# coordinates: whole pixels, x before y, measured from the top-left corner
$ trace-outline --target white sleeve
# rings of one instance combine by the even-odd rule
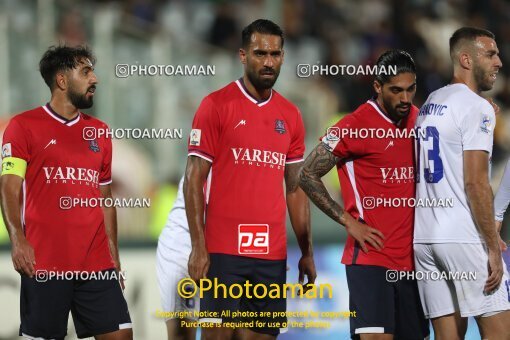
[[[492,153],[494,129],[495,125],[495,115],[494,110],[488,101],[484,100],[478,105],[476,105],[467,109],[467,113],[463,115],[460,126],[462,135],[462,147],[463,151],[468,150],[483,150]]]
[[[510,202],[510,158],[506,165],[504,173],[494,201],[495,217],[496,221],[503,221],[504,215]]]

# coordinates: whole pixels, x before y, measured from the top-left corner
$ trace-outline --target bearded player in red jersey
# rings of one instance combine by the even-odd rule
[[[189,142],[189,151],[184,186],[185,206],[192,242],[192,250],[188,264],[190,277],[195,280],[217,278],[218,282],[228,287],[234,284],[275,284],[282,286],[286,281],[286,203],[302,254],[299,264],[299,281],[303,283],[305,273],[310,283],[314,282],[316,276],[311,241],[309,205],[306,195],[298,186],[298,173],[304,157],[304,128],[299,109],[272,88],[277,79],[283,60],[283,34],[280,28],[271,21],[259,19],[247,26],[242,33],[242,46],[239,55],[244,68],[244,76],[204,98],[194,117]],[[267,326],[242,328],[235,332],[240,339],[275,339],[283,327],[269,327],[269,323],[282,325],[285,321],[286,298],[250,298],[245,295],[238,299],[214,298],[212,291],[206,291],[200,302],[201,311],[216,312],[220,315],[225,311],[238,312],[277,312],[280,318],[246,318],[239,321],[258,320]],[[231,339],[235,329],[225,327],[202,328],[204,339]],[[201,321],[221,323],[239,320],[219,317]],[[204,195],[203,186],[209,175],[209,185]],[[283,190],[283,180],[286,184],[286,196]]]
[[[412,103],[416,90],[416,73],[413,59],[406,51],[392,50],[381,55],[377,62],[378,75],[374,82],[375,97],[363,104],[355,111],[338,122],[328,133],[306,159],[300,178],[300,185],[310,198],[319,208],[336,222],[345,226],[348,236],[342,260],[345,265],[350,297],[350,310],[357,312],[357,317],[350,319],[351,335],[352,339],[405,339],[412,340],[425,339],[429,333],[427,322],[424,317],[415,280],[397,280],[392,276],[401,271],[413,271],[413,236],[414,206],[375,206],[376,199],[415,199],[414,166],[414,139],[412,134],[418,110]],[[320,179],[335,166],[337,167],[345,209],[332,199]],[[363,133],[363,129],[374,129],[387,132],[380,138]],[[390,66],[396,67],[396,74],[389,73]],[[369,138],[360,138],[363,134]]]
[[[40,73],[51,91],[51,99],[49,103],[13,117],[4,133],[2,152],[2,174],[0,182],[1,206],[12,244],[12,258],[14,267],[21,275],[21,318],[20,335],[30,339],[65,339],[68,317],[71,310],[78,338],[93,337],[99,340],[132,339],[132,327],[127,305],[116,274],[120,269],[117,241],[116,211],[114,207],[71,207],[68,200],[77,197],[84,199],[111,198],[111,169],[112,151],[111,140],[107,138],[84,138],[84,131],[108,128],[102,121],[78,111],[92,106],[97,80],[94,70],[95,58],[87,48],[59,46],[47,49],[40,62]]]

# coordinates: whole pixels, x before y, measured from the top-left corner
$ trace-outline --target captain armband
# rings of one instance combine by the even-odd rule
[[[4,157],[2,161],[2,176],[7,174],[11,174],[19,176],[25,179],[25,175],[27,166],[27,162],[24,160],[20,158],[12,157]]]

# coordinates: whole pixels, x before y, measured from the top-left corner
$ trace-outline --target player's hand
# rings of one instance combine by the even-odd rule
[[[498,105],[494,102],[492,98],[488,98],[487,101],[490,103],[494,110],[496,115],[500,112],[500,109]]]
[[[12,244],[12,260],[15,270],[22,274],[29,276],[31,279],[35,274],[35,270],[34,265],[36,264],[34,250],[25,237],[22,237]]]
[[[489,294],[498,289],[502,279],[503,273],[503,263],[501,253],[499,249],[495,251],[491,251],[489,248],[488,255],[489,261],[488,265],[489,275],[484,288],[484,293]]]
[[[300,259],[298,265],[299,274],[298,281],[299,279],[299,284],[303,286],[303,293],[305,293],[312,288],[312,284],[313,285],[317,276],[314,261],[313,255],[303,255]],[[306,274],[308,281],[304,286],[304,278]]]
[[[210,261],[209,255],[205,246],[200,246],[196,247],[192,247],[192,250],[190,254],[188,265],[188,272],[190,276],[194,281],[198,283],[200,279],[206,278],[206,275],[209,269]]]
[[[384,246],[383,242],[384,236],[380,231],[358,221],[346,213],[346,221],[345,226],[348,233],[350,235],[358,242],[361,248],[364,253],[368,253],[368,249],[365,243],[367,242],[373,247],[378,250],[382,250]]]

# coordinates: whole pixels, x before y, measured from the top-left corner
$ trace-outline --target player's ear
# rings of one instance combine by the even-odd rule
[[[462,52],[460,53],[459,54],[459,64],[460,64],[462,68],[470,70],[472,67],[472,59],[468,52]]]
[[[377,94],[381,94],[382,90],[382,85],[378,80],[374,80],[373,84],[374,90]]]
[[[63,90],[67,88],[67,80],[65,74],[62,72],[58,72],[55,77],[56,86],[60,89]]]
[[[239,58],[242,64],[246,64],[246,51],[242,48],[240,48],[239,51]]]

